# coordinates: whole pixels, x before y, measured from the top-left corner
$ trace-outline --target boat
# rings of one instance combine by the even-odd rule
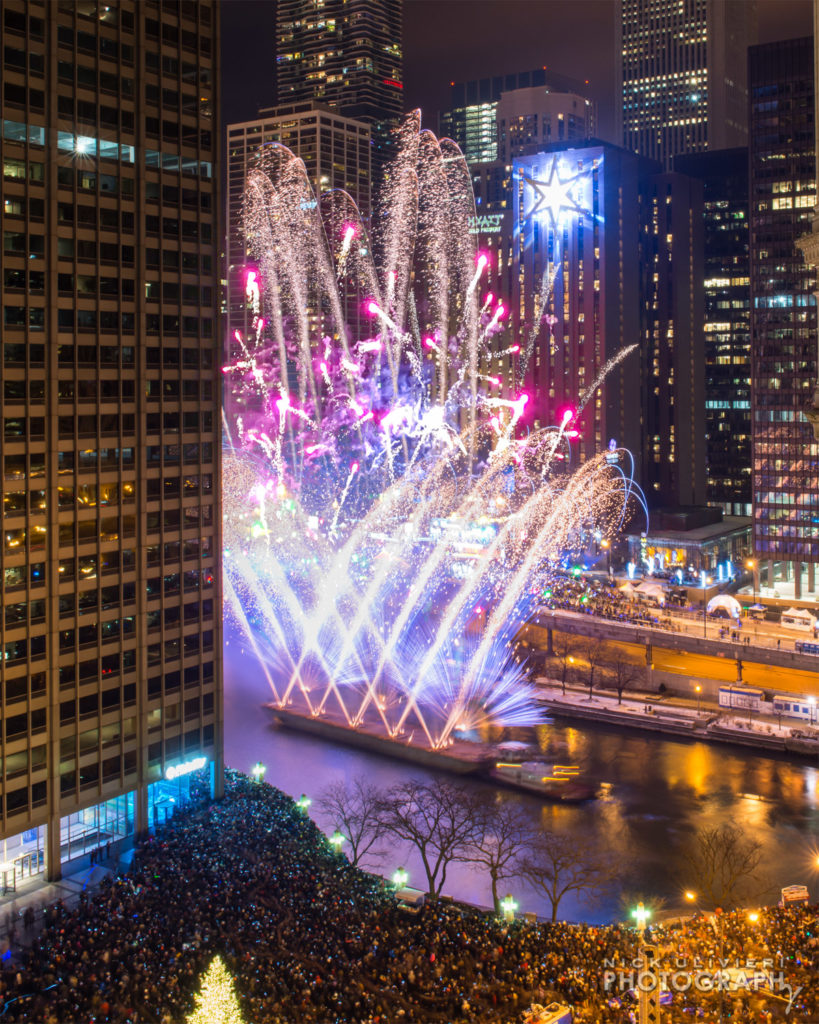
[[[547,800],[564,803],[579,803],[595,798],[595,789],[579,779],[580,767],[576,765],[562,764],[553,764],[537,761],[525,761],[521,763],[497,761],[488,767],[488,775],[490,779],[503,785],[542,797]]]

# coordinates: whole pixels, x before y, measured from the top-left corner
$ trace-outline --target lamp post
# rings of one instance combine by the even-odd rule
[[[329,841],[334,850],[335,853],[340,853],[341,848],[346,840],[337,828],[329,838]]]
[[[400,889],[407,885],[409,877],[408,872],[403,867],[399,867],[392,877],[392,881],[396,888],[396,889]]]
[[[720,949],[720,960],[724,962],[724,937],[721,918],[722,910],[718,907],[714,912],[713,919],[719,939]],[[719,993],[720,997],[719,1018],[720,1024],[723,1024],[724,1016],[724,988],[722,982],[722,978],[720,975],[719,982]],[[696,905],[697,893],[690,891],[685,891],[685,897],[686,901],[695,906],[698,911],[701,909]]]
[[[611,575],[612,568],[611,557],[611,544],[609,540],[605,539],[601,543],[602,548],[606,551],[607,561],[607,569],[608,575]]]
[[[300,798],[296,801],[296,805],[300,810],[304,814],[306,814],[308,809],[312,802],[312,800],[303,793]]]
[[[814,724],[816,704],[817,702],[815,697],[811,696],[807,699],[810,707],[810,724],[813,725]]]
[[[756,597],[756,576],[755,571],[756,567],[756,563],[753,559],[749,559],[746,563],[747,568],[751,570],[752,576],[753,604],[757,604]]]
[[[251,773],[257,783],[261,782],[266,771],[266,766],[260,762],[258,762],[252,767]]]
[[[700,709],[701,693],[702,687],[698,683],[695,687],[695,691],[697,695],[697,714],[700,715]]]
[[[701,570],[701,582],[703,593],[703,637],[707,638],[706,597],[706,572]]]

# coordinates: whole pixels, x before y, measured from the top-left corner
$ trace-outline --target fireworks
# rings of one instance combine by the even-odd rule
[[[413,117],[406,122],[372,238],[351,199],[339,191],[315,197],[301,161],[280,145],[266,148],[246,184],[245,230],[253,263],[247,274],[247,297],[254,325],[223,374],[230,393],[224,475],[226,589],[230,608],[264,665],[274,698],[282,706],[296,701],[313,715],[340,711],[351,726],[378,719],[391,737],[421,732],[435,748],[449,744],[454,731],[488,722],[513,725],[539,720],[537,707],[523,671],[512,659],[510,641],[553,571],[569,553],[582,551],[595,533],[614,536],[635,486],[608,452],[568,474],[575,414],[570,410],[559,427],[527,432],[521,428],[529,395],[513,390],[501,360],[520,349],[510,338],[505,304],[486,290],[489,260],[475,249],[468,225],[476,210],[464,158],[451,142],[438,140]],[[474,624],[476,606],[482,610],[481,630]]]

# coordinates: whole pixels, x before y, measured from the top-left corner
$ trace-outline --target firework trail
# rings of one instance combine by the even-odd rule
[[[410,116],[400,131],[399,148],[370,233],[352,199],[340,190],[315,196],[302,162],[281,145],[264,146],[247,180],[244,226],[250,257],[245,283],[253,329],[236,338],[240,355],[223,370],[233,412],[225,427],[224,530],[227,609],[264,665],[275,702],[284,706],[296,701],[309,714],[340,713],[354,727],[374,716],[391,737],[420,730],[431,747],[447,745],[455,731],[490,723],[516,725],[539,721],[540,712],[522,668],[510,660],[510,640],[562,560],[584,550],[596,530],[612,536],[638,492],[616,457],[594,459],[569,476],[555,460],[558,445],[569,443],[568,420],[547,430],[521,430],[528,394],[498,394],[502,381],[491,369],[498,359],[521,348],[509,333],[506,303],[484,290],[489,257],[477,250],[468,226],[475,210],[468,167],[456,145],[421,129],[418,115]],[[540,308],[546,309],[554,276],[544,282]],[[603,373],[582,396],[581,406],[603,382]],[[476,608],[486,625],[476,633]]]

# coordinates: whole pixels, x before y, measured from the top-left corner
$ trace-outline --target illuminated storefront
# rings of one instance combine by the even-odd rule
[[[43,872],[45,864],[46,826],[39,826],[2,839],[2,863],[0,863],[0,881],[3,893],[14,890],[16,883],[29,876]]]
[[[106,844],[134,834],[134,803],[135,795],[134,791],[73,813],[62,818],[60,824],[60,841],[61,863],[83,855]]]
[[[648,535],[629,536],[629,559],[637,565],[657,571],[691,570],[697,573],[704,571],[712,574],[719,580],[743,571],[751,550],[751,517],[726,517],[719,521],[687,529],[674,529],[661,525],[650,530]]]
[[[203,780],[201,772],[208,766],[208,760],[201,756],[167,767],[164,776],[148,786],[148,814],[150,825],[154,826],[162,824],[170,819],[176,810],[189,804],[198,802],[210,794],[210,782]]]

